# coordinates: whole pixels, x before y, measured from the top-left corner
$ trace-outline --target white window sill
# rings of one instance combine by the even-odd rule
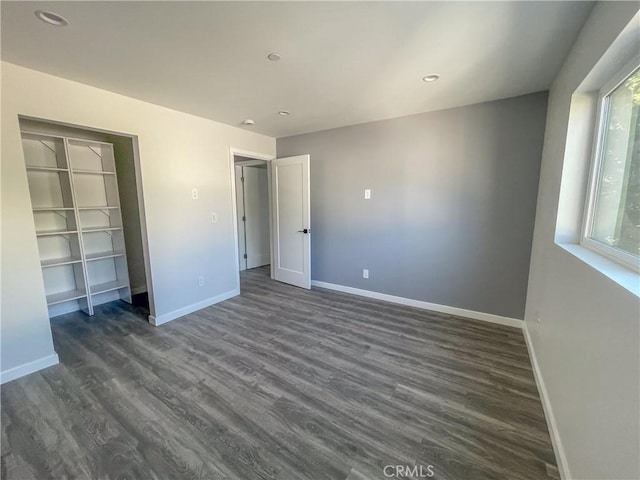
[[[638,297],[640,297],[640,274],[601,255],[594,251],[577,244],[565,243],[557,243],[557,245],[589,265],[593,268]]]

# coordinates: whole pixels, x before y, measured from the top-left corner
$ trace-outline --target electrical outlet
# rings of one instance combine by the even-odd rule
[[[371,190],[369,189],[365,189],[364,192],[364,198],[366,199],[370,199],[371,197]]]
[[[200,287],[203,287],[205,284],[205,279],[202,275],[198,277],[198,283]]]
[[[199,197],[199,192],[197,188],[193,188],[192,191],[192,198],[193,200],[197,200]]]
[[[216,213],[212,213],[211,216],[211,222],[213,223],[217,223],[217,215]]]
[[[362,274],[364,279],[368,279],[369,277],[369,270],[367,269],[363,269],[363,273]]]

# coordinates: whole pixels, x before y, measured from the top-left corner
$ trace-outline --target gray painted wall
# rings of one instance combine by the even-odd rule
[[[307,153],[311,155],[312,279],[439,304],[521,319],[524,311],[548,93],[542,92],[515,98],[278,139],[277,146],[278,158]],[[364,188],[372,189],[371,200],[364,200]],[[364,267],[370,270],[370,279],[361,278]]]

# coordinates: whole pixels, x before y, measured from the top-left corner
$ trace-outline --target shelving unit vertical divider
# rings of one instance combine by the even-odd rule
[[[63,141],[66,165],[68,172],[71,189],[74,216],[76,224],[81,261],[83,278],[86,295],[86,300],[79,300],[80,309],[89,316],[93,316],[94,314],[89,281],[87,260],[84,245],[83,233],[81,226],[81,221],[78,201],[76,195],[73,170],[71,163],[68,141],[68,137],[63,137]]]
[[[82,248],[81,252],[83,266],[87,287],[89,305],[92,312],[95,305],[102,303],[100,295],[117,290],[119,299],[128,303],[132,302],[128,273],[128,267],[122,215],[113,144],[99,141],[65,137],[65,148],[74,192],[75,212],[78,224],[78,234]],[[115,254],[104,257],[105,261],[109,257],[113,263],[114,280],[103,283],[95,283],[95,278],[92,279],[92,266],[103,259],[97,258],[89,258],[87,244],[87,236],[98,232],[102,232],[110,237],[111,249]],[[104,206],[98,204],[86,205],[86,201],[80,202],[78,192],[79,176],[98,175],[102,180],[102,187],[104,191]],[[73,165],[72,146],[83,145],[100,159],[100,169],[82,168]],[[103,227],[98,228],[83,226],[82,222],[83,216],[89,211],[100,211],[108,217],[108,223]],[[101,145],[100,152],[96,151],[95,145]],[[86,186],[81,190],[86,192]],[[114,226],[114,217],[116,222]]]

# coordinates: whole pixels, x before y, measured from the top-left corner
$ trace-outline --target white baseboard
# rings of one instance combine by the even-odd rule
[[[535,379],[542,404],[555,455],[560,476],[562,480],[568,480],[572,478],[566,457],[553,411],[543,377],[541,373],[533,345],[526,322],[524,322],[523,331]]]
[[[72,301],[59,304],[55,304],[48,307],[49,318],[53,318],[62,315],[80,310],[79,302],[75,301]]]
[[[238,295],[240,294],[240,289],[236,287],[236,289],[191,305],[157,317],[149,315],[149,322],[155,326],[159,326],[172,320],[179,318],[188,314],[215,304]]]
[[[92,302],[95,307],[118,300],[119,300],[120,296],[117,290],[113,290],[115,291],[111,291],[96,295],[93,297]]]
[[[58,354],[53,354],[13,368],[0,372],[0,384],[3,384],[43,369],[55,365],[59,363]]]
[[[134,288],[131,288],[131,294],[134,295],[140,294],[142,293],[146,293],[148,290],[146,285],[142,285]]]
[[[255,255],[255,257],[251,257],[249,258],[253,260],[249,262],[249,269],[256,268],[266,265],[270,264],[271,258],[270,253],[262,255]]]
[[[315,280],[311,280],[311,285],[316,287],[328,289],[389,302],[442,313],[463,317],[485,321],[517,328],[523,328],[523,321],[518,319],[481,312],[474,311],[461,308],[442,305],[386,294],[345,286]]]

